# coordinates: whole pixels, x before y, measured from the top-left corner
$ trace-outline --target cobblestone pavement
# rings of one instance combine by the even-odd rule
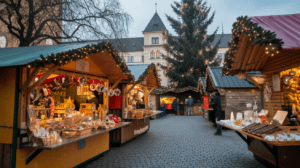
[[[254,158],[252,153],[248,151],[246,143],[234,132],[230,130],[223,130],[223,136],[214,136],[215,129],[210,122],[202,118],[202,116],[175,116],[170,115],[155,120],[151,120],[150,129],[148,132],[132,141],[122,147],[110,148],[110,151],[105,155],[83,166],[85,168],[89,168],[93,167],[102,168],[106,167],[110,168],[129,167],[127,168],[138,167],[205,167],[215,167],[244,168],[248,167],[259,168],[264,168],[265,166],[256,160]]]

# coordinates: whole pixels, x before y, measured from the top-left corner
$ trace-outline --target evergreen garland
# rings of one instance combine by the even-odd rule
[[[135,83],[139,83],[141,82],[147,77],[151,70],[155,71],[154,72],[155,78],[157,79],[157,83],[158,87],[161,87],[161,80],[158,76],[158,75],[155,64],[153,63],[151,63],[148,67],[139,78]]]
[[[130,81],[135,81],[134,77],[131,73],[126,64],[126,63],[123,62],[121,58],[116,51],[109,42],[105,43],[106,42],[102,42],[97,44],[87,45],[81,48],[70,50],[66,52],[63,52],[55,54],[51,54],[46,57],[42,55],[39,56],[42,57],[38,60],[33,61],[27,64],[28,69],[29,68],[38,67],[45,67],[45,65],[49,64],[64,65],[74,61],[82,59],[87,57],[88,55],[102,52],[107,51],[108,54],[112,56],[116,63],[121,69],[123,73],[127,76]]]
[[[283,44],[283,42],[281,39],[277,38],[275,33],[268,30],[266,30],[257,24],[252,22],[251,19],[246,16],[241,16],[237,18],[237,22],[233,23],[232,36],[232,38],[230,42],[228,42],[229,49],[225,54],[224,64],[223,69],[223,75],[229,75],[229,72],[233,65],[234,59],[234,55],[237,51],[240,38],[241,35],[247,35],[254,44],[261,46],[265,45],[266,46],[265,51],[266,54],[273,56],[276,54],[278,54]]]

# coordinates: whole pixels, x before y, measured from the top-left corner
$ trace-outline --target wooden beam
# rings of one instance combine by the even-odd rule
[[[261,46],[257,54],[256,54],[254,62],[256,64],[252,64],[249,68],[249,70],[253,70],[256,66],[260,59],[261,61],[262,57],[265,53],[265,45],[264,45],[262,46]]]
[[[21,89],[20,93],[23,94],[21,93],[25,93],[24,92],[29,86],[29,84],[33,81],[31,80],[35,80],[34,79],[38,73],[42,68],[43,67],[36,67],[33,71],[29,76],[28,78],[22,86]]]
[[[233,67],[232,68],[233,70],[238,69],[239,71],[239,66],[241,61],[242,61],[241,55],[240,55],[242,51],[243,49],[244,51],[244,47],[246,42],[246,37],[245,35],[241,35],[238,45],[238,48],[235,54],[235,58]]]
[[[239,46],[237,56],[239,57],[239,61],[237,63],[237,69],[240,70],[241,70],[242,66],[241,68],[243,62],[246,60],[244,60],[245,56],[245,51],[246,53],[247,49],[246,47],[248,46],[248,44],[250,41],[247,36],[244,36],[243,39],[241,46]]]
[[[258,84],[253,78],[246,73],[244,73],[247,78],[261,90],[263,90],[262,85]]]
[[[242,64],[241,69],[241,70],[245,70],[246,69],[246,65],[248,62],[251,56],[252,52],[254,48],[254,46],[252,43],[250,47],[250,45],[246,47],[247,49],[246,54],[245,52],[245,57]]]
[[[148,96],[156,87],[152,87],[148,93],[147,91]]]
[[[259,67],[263,67],[267,60],[268,60],[269,56],[265,54],[264,54],[262,58],[255,68],[255,70],[259,70],[263,69]]]
[[[45,80],[60,67],[60,65],[56,65],[50,69],[37,81],[31,86],[27,89],[27,93],[29,93],[37,87]]]
[[[245,68],[246,71],[249,70],[253,62],[254,62],[258,52],[260,48],[260,46],[256,45],[255,45],[251,53],[251,55],[246,66],[246,70]]]
[[[138,85],[136,84],[138,83],[134,84],[133,85],[125,94],[127,95],[129,92],[130,94],[130,92],[134,87],[134,86]]]
[[[125,116],[125,108],[127,111],[127,105],[125,103],[127,102],[126,98],[127,100],[127,95],[125,94],[127,86],[126,84],[122,84],[122,92],[121,96],[122,100],[122,105],[121,103],[122,107],[122,117],[124,120]]]
[[[111,89],[115,89],[120,82],[121,82],[122,78],[122,77],[117,80],[119,81],[116,81],[112,87],[111,88]]]

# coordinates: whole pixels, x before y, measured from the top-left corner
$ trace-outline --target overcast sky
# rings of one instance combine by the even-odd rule
[[[222,33],[222,21],[224,28],[224,33],[231,33],[232,25],[236,20],[237,16],[257,16],[274,15],[289,14],[300,13],[300,0],[207,0],[208,4],[212,6],[212,11],[216,12],[214,21],[208,28],[208,34],[211,34],[218,26],[220,27],[218,33]],[[155,12],[155,3],[157,3],[157,11],[159,15],[164,23],[167,29],[174,35],[174,32],[167,19],[166,14],[177,18],[170,5],[175,1],[173,0],[120,0],[121,5],[122,4],[124,11],[128,12],[133,18],[133,21],[129,29],[128,37],[143,37],[142,31],[144,30],[149,22],[153,16]]]

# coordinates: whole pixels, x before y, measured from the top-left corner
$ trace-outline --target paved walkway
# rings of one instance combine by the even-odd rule
[[[247,150],[247,145],[235,132],[228,130],[223,130],[223,136],[213,136],[215,129],[210,122],[202,118],[202,116],[173,116],[169,115],[165,117],[155,120],[151,120],[150,129],[147,133],[130,142],[122,147],[110,148],[110,151],[105,155],[85,165],[84,168],[89,168],[93,167],[102,168],[106,167],[111,168],[126,167],[130,168],[135,167],[213,167],[247,168],[266,168],[261,163],[255,160],[252,153]]]

